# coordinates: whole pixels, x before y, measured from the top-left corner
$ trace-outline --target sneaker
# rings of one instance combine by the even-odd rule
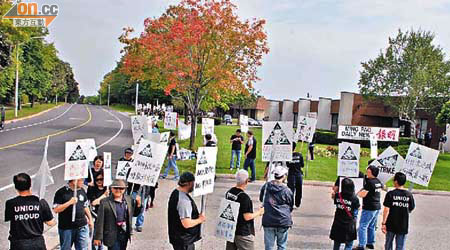
[[[364,247],[361,247],[359,246],[352,249],[353,250],[364,250]]]
[[[142,227],[136,227],[136,231],[138,232],[142,232]]]
[[[372,244],[368,244],[367,243],[366,248],[370,249],[374,249],[374,245]]]
[[[231,166],[229,170],[232,171],[233,169]]]

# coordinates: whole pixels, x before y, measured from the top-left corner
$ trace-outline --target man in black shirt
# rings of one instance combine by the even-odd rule
[[[200,214],[194,201],[189,194],[193,191],[195,178],[193,174],[189,172],[185,172],[181,176],[178,183],[178,187],[170,195],[168,206],[168,226],[169,240],[172,245],[174,250],[194,250],[195,247],[194,243],[201,239],[201,224],[205,222],[206,218],[204,214]]]
[[[245,146],[245,156],[246,158],[244,164],[244,169],[248,171],[248,167],[250,166],[252,172],[250,182],[252,182],[256,180],[256,172],[255,165],[256,153],[256,149],[257,143],[252,131],[247,131],[248,136],[248,140]]]
[[[363,249],[366,247],[369,249],[374,249],[375,241],[376,237],[375,236],[378,217],[381,208],[380,197],[380,193],[383,187],[383,185],[377,178],[379,171],[378,167],[372,166],[367,167],[367,178],[365,182],[364,187],[358,194],[359,197],[363,198],[363,203],[359,229],[358,234],[359,241],[359,245],[356,249]]]
[[[245,193],[245,189],[247,188],[248,184],[249,176],[247,170],[239,170],[236,174],[236,186],[232,188],[226,193],[225,198],[229,200],[237,202],[240,204],[238,217],[235,234],[234,242],[227,241],[226,246],[226,250],[254,250],[254,240],[255,234],[254,223],[254,219],[259,216],[262,216],[264,212],[264,208],[260,208],[257,212],[253,213],[253,206],[251,198]]]
[[[295,192],[295,205],[297,208],[300,206],[302,197],[302,189],[303,175],[302,168],[304,167],[304,163],[302,154],[298,152],[295,152],[296,144],[297,143],[293,142],[293,148],[292,161],[287,163],[288,171],[287,186],[288,186],[294,195]]]
[[[10,222],[10,231],[9,233],[10,249],[17,250],[46,250],[45,241],[43,235],[44,223],[49,226],[53,226],[56,224],[49,206],[45,200],[40,200],[39,197],[32,195],[31,190],[31,179],[29,175],[25,173],[21,173],[13,177],[13,180],[18,196],[12,199],[6,201],[5,208],[5,222]]]
[[[233,170],[235,158],[236,155],[236,168],[238,169],[240,168],[241,152],[242,145],[244,142],[244,138],[241,134],[241,130],[239,129],[237,129],[235,134],[231,136],[230,141],[231,145],[232,143],[232,148],[230,164],[230,170]]]
[[[82,187],[84,179],[70,180],[67,185],[61,188],[55,193],[53,205],[53,211],[58,214],[58,227],[60,242],[60,250],[70,250],[74,243],[76,250],[87,249],[89,244],[89,230],[92,230],[94,225],[89,206],[89,202],[86,193]],[[75,221],[72,221],[72,212],[75,205],[76,212]],[[77,188],[76,193],[76,197],[74,197],[75,183]]]
[[[173,180],[178,180],[179,178],[179,171],[176,162],[176,154],[177,156],[176,144],[175,133],[172,131],[170,131],[169,145],[168,152],[168,164],[163,175],[160,177],[163,179],[165,179],[168,175],[171,168],[173,168],[174,172],[174,176],[175,175]]]
[[[406,234],[408,234],[409,220],[409,214],[415,209],[415,202],[412,193],[404,189],[404,185],[406,182],[406,175],[400,172],[397,172],[394,177],[394,183],[395,189],[387,193],[383,204],[384,206],[382,227],[382,231],[386,234],[385,249],[388,250],[392,250],[393,240],[396,239],[396,249],[401,250],[405,249]]]

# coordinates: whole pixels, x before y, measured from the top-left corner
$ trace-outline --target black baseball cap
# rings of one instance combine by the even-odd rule
[[[188,183],[194,181],[195,181],[195,176],[190,172],[185,172],[183,173],[182,173],[179,179],[178,184],[179,186],[183,186]]]
[[[133,149],[131,148],[126,148],[125,151],[125,153],[128,153],[133,154]]]

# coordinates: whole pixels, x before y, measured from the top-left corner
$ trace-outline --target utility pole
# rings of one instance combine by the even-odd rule
[[[136,86],[136,91],[135,106],[135,112],[137,116],[138,113],[138,95],[139,87],[139,83],[137,83]]]
[[[58,94],[56,94],[55,104],[57,105],[58,103]]]
[[[19,116],[18,115],[18,88],[19,78],[18,80],[19,74],[19,55],[18,57],[19,51],[19,43],[17,43],[16,48],[16,71],[15,88],[15,117]]]
[[[110,84],[108,84],[108,96],[107,105],[109,108],[110,104]]]
[[[100,107],[102,105],[101,98],[101,92],[99,95],[99,99]]]

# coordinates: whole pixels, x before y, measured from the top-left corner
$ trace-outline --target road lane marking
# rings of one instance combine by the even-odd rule
[[[56,117],[53,118],[45,121],[38,122],[31,124],[23,126],[17,127],[15,127],[7,129],[0,131],[0,133],[11,131],[18,129],[25,128],[33,126],[39,125],[53,121],[60,118],[61,117],[65,114],[72,108],[74,104],[71,104],[71,106],[61,114]]]
[[[71,117],[68,119],[73,120],[85,120],[82,118]]]
[[[89,123],[92,119],[92,115],[91,112],[87,106],[85,106],[86,110],[87,110],[89,115],[88,120],[87,120],[81,124],[76,126],[69,129],[64,130],[51,134],[43,136],[29,140],[1,147],[0,146],[0,151],[14,147],[34,142],[45,139],[48,137],[51,137],[63,134],[82,127]]]
[[[112,137],[108,140],[106,141],[102,144],[96,147],[98,149],[99,149],[109,143],[113,140],[120,134],[123,129],[124,126],[122,121],[115,115],[111,112],[107,110],[102,108],[102,109],[108,113],[120,122],[121,126],[118,132]],[[14,187],[14,184],[10,184],[0,188],[0,192],[4,191],[10,188]],[[50,168],[50,171],[52,171],[63,166],[64,166],[65,162],[64,162]],[[33,179],[35,178],[36,174],[34,174],[30,177]]]

